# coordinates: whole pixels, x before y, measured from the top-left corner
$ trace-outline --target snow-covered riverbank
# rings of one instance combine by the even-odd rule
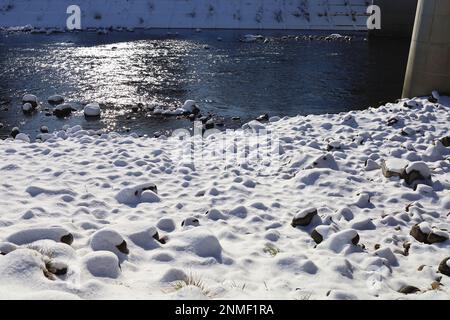
[[[108,134],[99,137],[77,128],[47,136],[44,144],[9,140],[0,141],[0,276],[0,298],[148,298],[152,299],[189,298],[364,299],[450,299],[449,248],[450,176],[449,147],[450,97],[440,97],[438,103],[420,99],[344,114],[271,119],[270,123],[251,122],[243,127],[263,133],[265,128],[280,142],[275,163],[254,158],[255,152],[267,144],[254,134],[244,135],[242,131],[218,133],[203,140],[203,161],[180,160],[180,152],[191,149],[191,141],[175,137],[154,139]],[[241,161],[217,160],[224,150],[237,153]],[[237,139],[225,146],[221,144],[225,136]]]

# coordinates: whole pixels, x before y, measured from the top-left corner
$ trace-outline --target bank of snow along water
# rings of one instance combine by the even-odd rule
[[[153,138],[114,134],[100,134],[77,127],[46,134],[43,140],[29,142],[24,136],[0,141],[1,182],[0,187],[0,298],[104,299],[109,298],[230,299],[450,299],[450,273],[450,161],[450,98],[435,94],[430,97],[403,100],[376,108],[345,113],[277,118],[247,123],[239,130],[213,133],[203,138],[187,135]],[[201,159],[187,156],[198,146],[201,151]],[[85,112],[98,115],[97,105],[92,105]],[[269,158],[261,157],[261,148],[268,150]]]

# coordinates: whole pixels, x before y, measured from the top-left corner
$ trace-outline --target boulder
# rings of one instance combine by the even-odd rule
[[[116,254],[125,254],[125,255],[129,254],[129,249],[128,251],[127,243],[121,235],[116,231],[108,228],[104,228],[97,231],[91,236],[90,243],[91,248],[95,251],[108,251],[112,252]]]
[[[316,208],[307,208],[297,213],[293,219],[291,224],[293,227],[302,226],[308,226],[311,222],[314,217],[318,214],[318,212]]]
[[[63,96],[59,95],[52,95],[47,99],[49,104],[54,105],[58,105],[64,103],[65,100]]]
[[[198,106],[197,105],[196,101],[192,100],[186,100],[181,108],[185,113],[192,114],[199,114],[200,110]]]
[[[418,241],[422,243],[429,244],[437,243],[447,241],[449,236],[442,231],[433,229],[428,223],[424,222],[422,222],[422,223],[414,225],[410,231],[410,235],[416,239]]]
[[[31,94],[25,94],[22,99],[22,103],[24,104],[28,103],[33,107],[31,108],[36,108],[38,105],[38,100],[36,96]]]
[[[439,264],[438,271],[443,274],[449,277],[450,277],[450,257],[447,257]]]
[[[430,185],[431,183],[431,173],[429,168],[426,163],[422,162],[415,162],[408,164],[408,165],[405,169],[405,171],[403,177],[408,185],[413,186],[417,185],[418,183],[422,183]]]
[[[269,120],[269,116],[266,112],[265,114],[263,114],[257,117],[256,120],[261,122],[265,122]]]
[[[69,104],[60,104],[53,110],[53,114],[57,117],[59,118],[63,118],[68,116],[71,114],[72,110],[72,106]]]
[[[21,141],[28,142],[28,144],[31,140],[29,136],[24,133],[20,133],[15,136],[15,140],[19,140]]]
[[[198,225],[199,227],[200,223],[198,219],[194,217],[189,217],[185,219],[184,219],[181,224],[182,227],[193,226],[197,227]]]
[[[405,170],[405,169],[408,165],[408,163],[406,160],[393,158],[395,159],[382,160],[381,165],[382,172],[385,177],[387,178],[396,177],[400,177],[404,176]]]
[[[85,117],[100,117],[101,113],[101,109],[98,103],[90,103],[84,107],[84,113]]]

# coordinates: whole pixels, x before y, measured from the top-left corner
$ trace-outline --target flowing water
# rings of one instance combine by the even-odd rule
[[[179,107],[187,98],[198,101],[203,114],[212,113],[231,126],[239,125],[264,113],[281,116],[287,115],[333,113],[376,106],[385,101],[392,101],[400,96],[409,47],[409,41],[394,39],[365,39],[365,34],[352,34],[353,41],[310,41],[281,38],[286,35],[324,35],[329,33],[270,31],[260,32],[272,41],[251,43],[239,42],[240,37],[251,32],[216,30],[198,32],[184,30],[152,30],[154,31],[114,32],[104,35],[91,32],[51,34],[0,34],[0,124],[0,135],[5,138],[13,126],[19,126],[20,130],[35,137],[41,125],[46,125],[52,130],[63,126],[81,124],[85,129],[130,130],[139,134],[152,134],[157,131],[193,126],[187,119],[157,116],[146,110],[132,111],[132,106],[154,104],[170,108]],[[80,110],[64,120],[50,116],[51,107],[45,101],[52,94],[60,94]],[[38,112],[27,116],[21,110],[21,98],[24,93],[36,94],[42,103]],[[100,120],[87,121],[81,113],[83,104],[92,101],[101,103],[105,112]],[[241,117],[241,122],[232,121],[231,117]]]

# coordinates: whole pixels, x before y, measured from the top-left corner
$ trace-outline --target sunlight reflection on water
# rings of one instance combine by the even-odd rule
[[[242,43],[237,40],[246,31],[213,31],[196,34],[190,31],[176,36],[162,36],[160,30],[153,33],[114,33],[104,36],[91,33],[44,35],[24,35],[0,36],[0,109],[0,121],[6,125],[0,131],[2,135],[13,126],[20,124],[24,131],[36,132],[41,125],[47,125],[50,129],[58,128],[67,123],[71,125],[82,124],[85,128],[119,130],[126,127],[141,133],[150,133],[163,129],[189,125],[189,121],[167,119],[153,116],[147,112],[130,113],[131,106],[138,104],[157,104],[167,108],[176,108],[186,99],[198,100],[203,110],[225,117],[239,116],[244,121],[266,112],[272,115],[290,115],[316,113],[331,113],[368,107],[381,100],[396,99],[400,94],[408,48],[407,42],[396,41],[366,42],[361,38],[351,43],[298,42],[293,40],[263,43]],[[80,111],[64,121],[45,116],[44,112],[32,117],[24,117],[20,110],[20,98],[24,92],[36,94],[44,103],[51,94],[62,94],[81,109],[83,103],[96,101],[104,105],[104,114],[101,121],[86,121]],[[216,41],[219,34],[223,41]]]

